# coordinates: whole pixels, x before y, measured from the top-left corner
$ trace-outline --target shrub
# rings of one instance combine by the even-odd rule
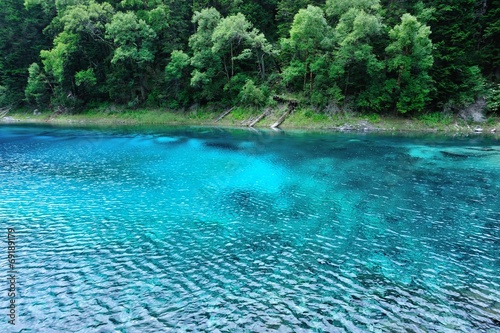
[[[242,88],[238,96],[240,101],[245,105],[258,106],[262,106],[266,100],[266,96],[260,88],[256,86],[253,80],[249,79]]]

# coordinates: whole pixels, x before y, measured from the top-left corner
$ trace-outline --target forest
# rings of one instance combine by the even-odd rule
[[[1,0],[0,9],[0,107],[20,108],[25,107],[61,112],[74,113],[109,102],[130,109],[141,107],[181,110],[197,105],[268,107],[276,103],[273,96],[294,100],[320,113],[352,110],[369,113],[410,115],[431,111],[457,115],[471,110],[486,114],[500,114],[500,0],[258,0],[254,1],[232,0],[23,0]]]

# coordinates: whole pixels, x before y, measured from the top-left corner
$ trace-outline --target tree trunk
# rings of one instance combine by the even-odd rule
[[[347,78],[344,91],[344,105],[345,105],[347,98],[346,99],[347,93],[347,91],[349,82],[350,70],[351,70],[350,67],[347,73]]]
[[[307,74],[307,64],[306,62],[304,74],[303,87],[304,92],[306,88]]]
[[[264,59],[264,55],[263,53],[261,57],[262,61],[262,78],[265,79],[265,64]]]
[[[234,75],[234,64],[233,49],[233,45],[231,42],[231,77],[235,76]]]
[[[399,74],[398,72],[398,77],[397,84],[399,88],[400,85],[401,78],[403,71],[404,73],[405,66],[403,65],[400,69]]]
[[[313,84],[313,74],[311,70],[310,72],[310,95],[312,94]]]
[[[227,62],[225,60],[225,56],[223,60],[224,70],[229,84],[230,81],[230,78],[227,66]]]
[[[265,68],[264,57],[264,53],[260,54],[257,50],[257,60],[259,65],[259,69],[261,74],[261,78],[264,79],[265,79]]]

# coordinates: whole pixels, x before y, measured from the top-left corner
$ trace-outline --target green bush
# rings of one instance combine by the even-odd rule
[[[454,118],[450,115],[439,112],[433,112],[435,113],[430,113],[419,116],[419,120],[423,122],[425,125],[430,126],[448,125],[452,123]]]
[[[494,113],[498,113],[500,110],[500,84],[496,83],[498,84],[493,84],[488,87],[486,95],[487,102],[486,109],[489,112]]]
[[[242,104],[246,105],[255,106],[262,106],[266,100],[266,96],[260,88],[256,86],[253,80],[249,79],[242,88],[240,92],[238,97]]]
[[[381,118],[379,114],[375,113],[370,113],[372,114],[367,114],[364,118],[370,122],[373,123],[377,123],[381,122]]]
[[[6,87],[0,85],[0,107],[3,107],[5,103],[6,99],[7,88],[4,88]]]

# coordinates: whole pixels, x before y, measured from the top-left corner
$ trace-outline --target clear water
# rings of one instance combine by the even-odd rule
[[[483,137],[448,138],[427,136],[412,137],[353,134],[286,133],[198,128],[106,130],[68,128],[0,126],[0,221],[5,245],[7,226],[17,229],[18,324],[13,329],[3,314],[0,323],[0,332],[18,331],[29,332],[465,332],[500,332],[500,140]],[[1,280],[7,275],[6,255],[1,255]],[[7,301],[1,301],[0,312],[7,313]]]

